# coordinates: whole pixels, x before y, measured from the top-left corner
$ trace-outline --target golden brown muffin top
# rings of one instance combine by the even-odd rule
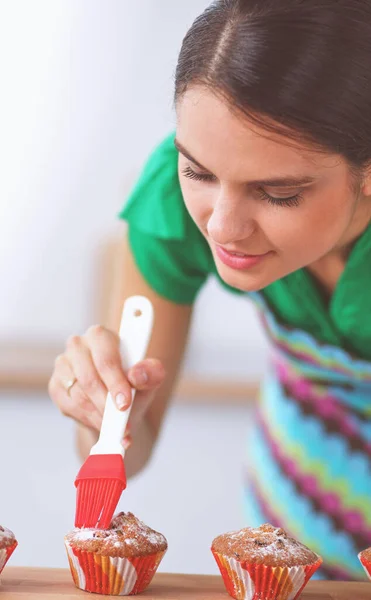
[[[0,526],[0,548],[4,548],[10,546],[14,544],[16,540],[13,532],[10,530],[4,527]]]
[[[227,533],[219,536],[213,541],[212,546],[213,551],[242,562],[246,561],[255,564],[263,564],[269,566],[291,566],[308,565],[316,563],[320,557],[305,546],[293,538],[289,537],[283,529],[276,528],[269,524],[265,524],[257,528],[245,528],[239,531]]]
[[[105,530],[93,529],[75,529],[65,536],[65,540],[72,546],[81,550],[96,553],[104,556],[119,557],[127,557],[144,556],[167,550],[167,542],[165,537],[161,534],[153,530],[138,519],[131,512],[127,513],[121,512],[114,517],[109,528]]]
[[[371,561],[371,547],[366,549],[360,553],[361,558],[365,559],[366,560]]]

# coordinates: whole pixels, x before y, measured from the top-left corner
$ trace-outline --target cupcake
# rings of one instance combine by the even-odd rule
[[[322,559],[302,544],[287,535],[283,529],[278,529],[269,524],[265,524],[257,528],[246,528],[237,532],[227,533],[218,537],[213,541],[211,549],[219,568],[227,590],[230,595],[237,600],[294,600],[298,598],[308,581],[322,563]]]
[[[1,573],[7,562],[10,557],[17,546],[17,542],[13,533],[13,532],[6,528],[0,526],[0,573]]]
[[[114,517],[109,528],[105,530],[93,529],[75,529],[65,536],[65,541],[72,577],[76,586],[83,590],[102,594],[119,595],[133,595],[142,592],[150,583],[167,549],[167,541],[163,535],[153,530],[136,518],[133,514],[121,512]]]
[[[371,548],[368,548],[358,554],[358,557],[364,569],[370,580],[371,580]]]

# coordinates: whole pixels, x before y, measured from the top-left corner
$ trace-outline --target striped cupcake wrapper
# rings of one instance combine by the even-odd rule
[[[212,551],[221,573],[226,588],[229,594],[236,600],[296,600],[299,596],[310,579],[322,563],[322,559],[319,556],[317,562],[311,565],[296,566],[290,567],[277,567],[241,562],[237,560]]]
[[[86,552],[72,546],[65,540],[66,549],[73,581],[78,588],[89,592],[112,595],[134,595],[142,592],[147,588],[156,572],[165,552],[160,552],[142,557],[129,557],[125,558],[104,556],[91,552]]]
[[[4,548],[0,549],[0,573],[2,572],[4,568],[10,557],[13,553],[18,544],[17,541],[13,541],[15,542],[11,545]]]
[[[358,557],[369,579],[371,580],[371,560],[367,560],[363,555],[365,553],[361,552],[358,555]]]

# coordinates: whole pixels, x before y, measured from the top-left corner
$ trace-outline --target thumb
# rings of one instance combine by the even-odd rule
[[[147,359],[140,362],[133,366],[127,373],[127,377],[131,385],[138,390],[153,390],[158,388],[163,383],[165,376],[165,370],[161,362],[156,359]]]

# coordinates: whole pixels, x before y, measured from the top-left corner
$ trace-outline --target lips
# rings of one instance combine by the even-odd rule
[[[230,254],[234,256],[242,257],[251,256],[253,255],[248,255],[244,253],[240,253],[236,252],[226,251]]]
[[[244,270],[249,269],[257,265],[263,261],[271,253],[269,252],[264,254],[256,255],[250,255],[238,252],[226,250],[226,249],[222,247],[217,245],[216,248],[216,253],[221,262],[227,266],[234,269],[239,270]]]

